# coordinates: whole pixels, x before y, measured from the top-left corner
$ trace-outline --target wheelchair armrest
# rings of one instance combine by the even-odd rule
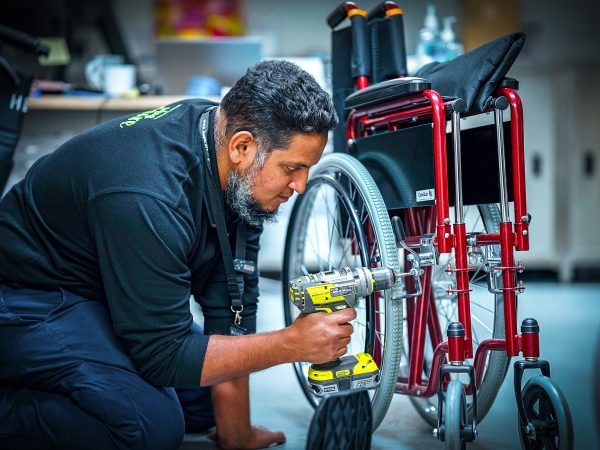
[[[431,83],[423,78],[411,77],[404,77],[384,81],[355,92],[347,97],[345,101],[345,109],[355,109],[392,100],[413,94],[418,93],[431,88]]]

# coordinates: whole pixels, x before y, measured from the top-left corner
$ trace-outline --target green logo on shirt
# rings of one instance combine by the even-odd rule
[[[171,107],[169,106],[164,106],[151,110],[140,113],[134,116],[129,118],[125,121],[120,123],[120,128],[133,126],[139,121],[143,119],[150,119],[155,120],[160,118],[176,109],[182,105],[180,104]]]

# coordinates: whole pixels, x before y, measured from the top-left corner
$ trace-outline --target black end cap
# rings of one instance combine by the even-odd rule
[[[519,82],[516,78],[505,77],[500,84],[500,87],[506,87],[511,89],[518,90],[519,88]]]
[[[463,325],[459,322],[452,322],[448,325],[447,330],[447,334],[448,338],[453,337],[464,337],[465,335],[465,330]]]
[[[539,326],[538,321],[532,318],[527,318],[522,321],[521,328],[521,332],[524,333],[539,333]]]
[[[460,113],[465,113],[467,110],[467,105],[465,101],[461,98],[458,98],[452,102],[452,110],[457,112]]]

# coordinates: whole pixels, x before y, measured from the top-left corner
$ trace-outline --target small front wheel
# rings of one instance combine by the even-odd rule
[[[523,449],[528,450],[540,449],[559,450],[568,450],[573,448],[573,428],[571,415],[566,399],[556,384],[548,377],[541,374],[530,379],[521,391],[521,397],[523,402],[526,418],[519,417],[520,438]]]
[[[457,380],[452,380],[448,385],[445,397],[444,420],[444,440],[446,450],[462,450],[466,449],[466,441],[463,434],[467,421],[467,411],[465,391],[462,383]]]

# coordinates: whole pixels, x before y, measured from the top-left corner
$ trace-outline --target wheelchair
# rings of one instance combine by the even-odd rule
[[[344,267],[388,267],[404,274],[403,283],[381,293],[374,293],[359,304],[349,353],[368,352],[381,368],[380,386],[370,392],[374,431],[384,419],[394,393],[408,395],[419,415],[434,428],[434,434],[449,449],[463,448],[477,436],[477,426],[489,412],[514,357],[524,356],[513,364],[520,440],[524,449],[552,448],[567,449],[573,446],[572,419],[564,396],[550,377],[550,364],[539,356],[539,325],[534,318],[525,318],[517,330],[517,298],[526,289],[519,276],[525,267],[515,261],[514,252],[529,250],[529,216],[526,205],[522,107],[517,80],[505,77],[526,39],[522,32],[506,36],[445,63],[433,63],[420,69],[414,77],[407,77],[402,10],[392,1],[384,1],[368,14],[351,1],[340,4],[326,20],[332,30],[332,74],[334,102],[342,123],[334,135],[334,153],[326,155],[312,171],[305,192],[297,198],[290,216],[284,251],[283,294],[286,325],[292,324],[298,312],[289,300],[288,280],[310,273]],[[306,384],[307,363],[297,363],[293,366],[306,398],[315,407],[319,401]],[[541,371],[522,386],[525,370]],[[513,202],[514,223],[510,219],[509,202]],[[337,28],[348,19],[350,27]]]

